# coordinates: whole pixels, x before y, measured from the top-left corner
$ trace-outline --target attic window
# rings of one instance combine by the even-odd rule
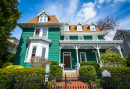
[[[69,31],[69,26],[67,25],[65,25],[65,31]]]
[[[82,25],[77,25],[77,31],[82,31]]]
[[[96,31],[95,26],[96,25],[92,24],[90,26],[90,30],[92,31]]]
[[[47,22],[48,18],[47,19],[47,15],[41,15],[39,18],[39,22]]]

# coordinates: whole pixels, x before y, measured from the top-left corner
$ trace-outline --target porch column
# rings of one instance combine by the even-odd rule
[[[59,65],[60,67],[61,57],[61,49],[65,46],[60,46],[59,58]]]
[[[78,49],[76,45],[76,51],[77,59],[77,63],[79,63],[78,56]]]
[[[94,46],[94,48],[96,48],[98,53],[99,59],[100,57],[100,53],[99,48],[100,50],[101,46]]]
[[[119,46],[115,46],[118,50],[121,56],[122,58],[123,56],[123,55],[121,51],[121,47]]]

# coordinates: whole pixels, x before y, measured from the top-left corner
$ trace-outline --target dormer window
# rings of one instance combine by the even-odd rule
[[[39,22],[47,22],[48,19],[46,15],[41,15],[39,18]]]
[[[65,31],[69,31],[69,27],[66,23],[65,27]]]
[[[90,30],[92,31],[96,31],[95,26],[95,25],[97,25],[92,22],[90,25]]]
[[[82,31],[82,25],[77,25],[77,31]]]

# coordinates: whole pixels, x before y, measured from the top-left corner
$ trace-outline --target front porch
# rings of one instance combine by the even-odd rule
[[[122,41],[116,41],[118,40],[114,41],[66,41],[60,40],[60,64],[63,69],[63,71],[66,70],[79,70],[80,64],[80,62],[85,61],[94,61],[98,63],[98,59],[99,59],[101,54],[106,52],[109,49],[115,47],[119,50],[120,54],[122,55],[120,47],[120,43],[121,45]],[[103,65],[99,64],[101,68],[101,66]]]

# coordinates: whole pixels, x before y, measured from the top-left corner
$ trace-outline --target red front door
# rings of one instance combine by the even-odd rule
[[[71,64],[70,53],[64,53],[64,65],[65,63],[64,68],[71,68]]]

